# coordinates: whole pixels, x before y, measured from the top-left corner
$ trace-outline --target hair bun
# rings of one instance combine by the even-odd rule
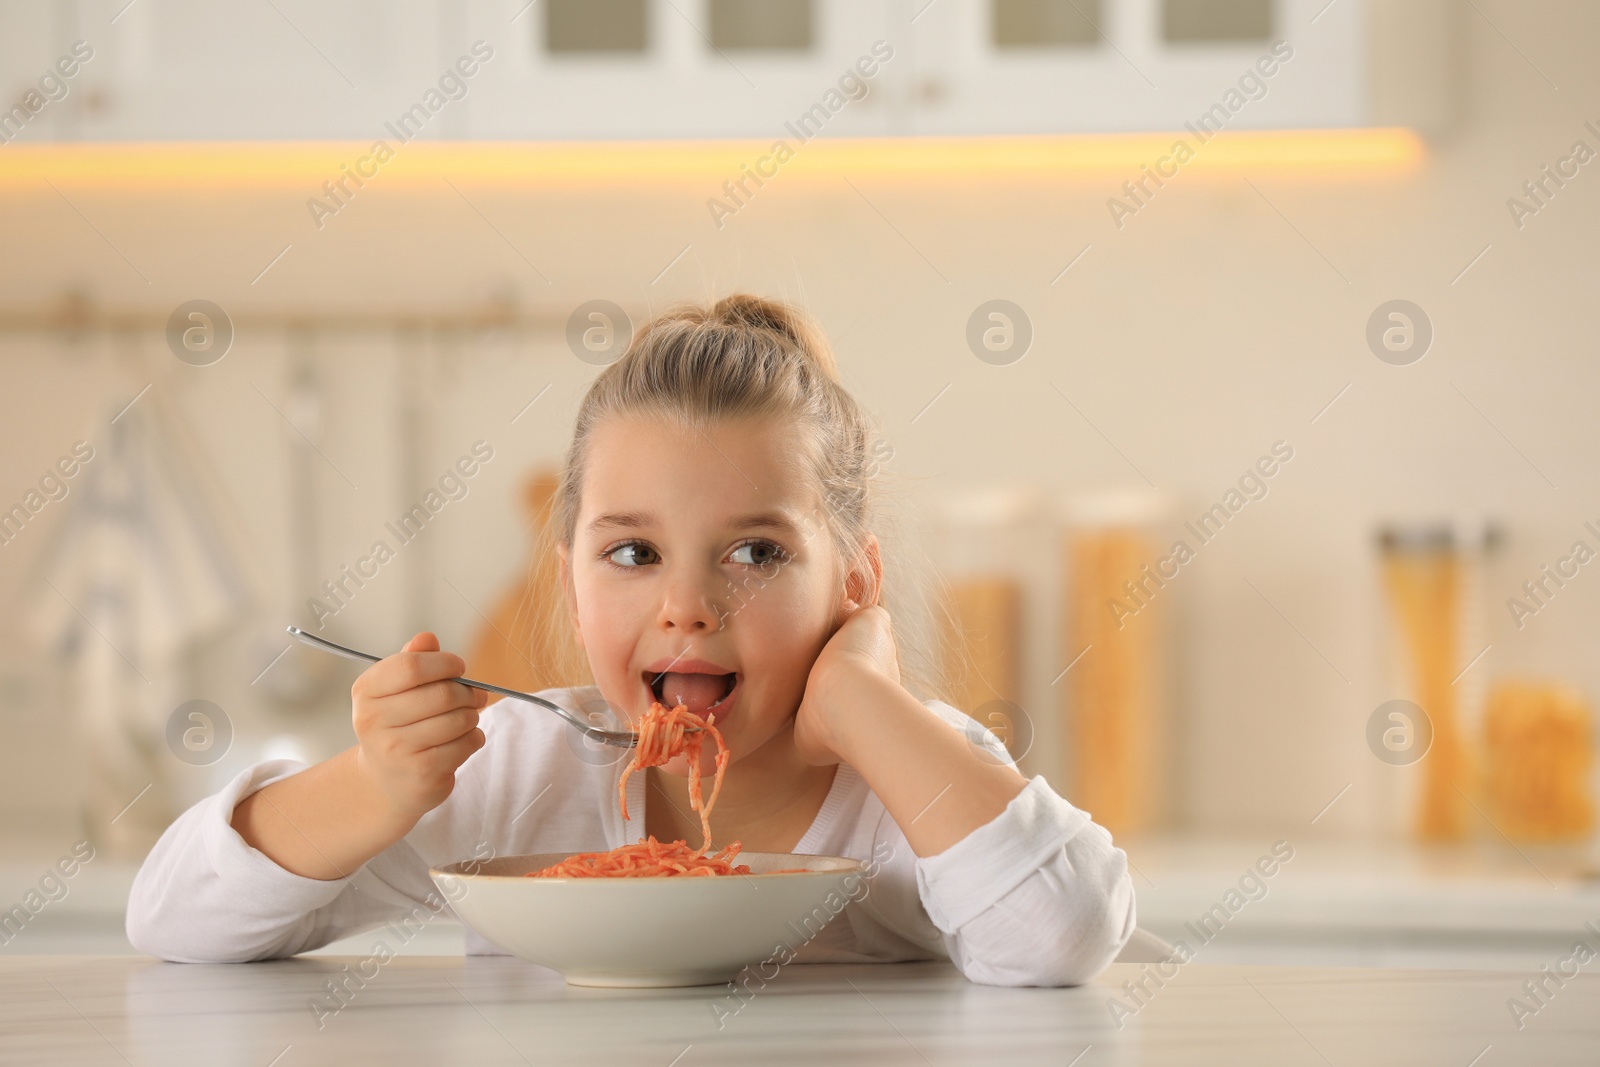
[[[810,316],[794,306],[751,294],[731,294],[719,300],[710,308],[709,321],[722,326],[752,328],[776,333],[789,341],[830,379],[840,382],[835,356],[822,330]]]

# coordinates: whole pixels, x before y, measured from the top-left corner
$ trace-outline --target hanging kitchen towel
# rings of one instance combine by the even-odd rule
[[[84,437],[95,450],[66,506],[61,530],[35,570],[25,623],[41,645],[69,664],[89,771],[85,812],[90,826],[113,851],[136,852],[166,821],[162,776],[176,768],[162,746],[167,715],[192,694],[185,692],[184,652],[196,641],[242,616],[255,595],[224,522],[214,511],[201,458],[158,381],[129,405],[142,386],[123,379],[112,391],[103,416]]]

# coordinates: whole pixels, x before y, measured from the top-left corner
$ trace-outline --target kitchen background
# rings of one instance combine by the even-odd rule
[[[1279,841],[1294,855],[1201,951],[1206,960],[1539,967],[1600,921],[1592,816],[1600,493],[1591,312],[1600,204],[1589,165],[1600,146],[1600,8],[1554,0],[590,0],[318,5],[89,0],[0,10],[0,131],[0,449],[0,841],[0,907],[21,904],[48,864],[88,841],[95,857],[44,906],[4,927],[0,952],[127,951],[119,910],[136,863],[173,815],[262,757],[323,758],[349,743],[350,664],[289,643],[289,623],[380,654],[430,628],[481,677],[528,689],[571,683],[520,627],[547,593],[533,532],[583,390],[636,324],[671,304],[747,290],[800,302],[819,318],[884,438],[879,477],[894,594],[965,669],[949,698],[1002,735],[1021,762],[1113,828],[1135,864],[1141,924],[1177,939]],[[459,934],[439,929],[417,951],[459,950]]]

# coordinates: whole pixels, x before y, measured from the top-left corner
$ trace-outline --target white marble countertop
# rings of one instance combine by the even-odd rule
[[[1263,925],[1356,929],[1373,927],[1547,933],[1566,937],[1580,930],[1585,922],[1600,919],[1600,861],[1592,847],[1513,846],[1496,841],[1434,847],[1400,842],[1343,842],[1314,840],[1293,842],[1294,855],[1267,883],[1268,897],[1251,909],[1253,922]],[[1168,838],[1122,842],[1133,866],[1140,921],[1178,924],[1199,914],[1268,851],[1271,841],[1236,838]]]
[[[1600,976],[1584,973],[1566,981],[1519,1030],[1505,1003],[1521,993],[1522,975],[1491,972],[1184,966],[1117,1028],[1107,1002],[1144,968],[1116,964],[1094,983],[1075,989],[1012,989],[970,984],[947,963],[790,966],[740,1006],[723,987],[617,990],[570,987],[551,971],[509,958],[398,957],[380,967],[335,1010],[313,1011],[328,981],[360,966],[361,957],[316,957],[247,965],[177,965],[136,957],[0,956],[0,1063],[288,1067],[310,1064],[635,1064],[644,1067],[690,1067],[701,1064],[1046,1064],[1077,1067],[1132,1064],[1415,1065],[1593,1064],[1600,1060]]]

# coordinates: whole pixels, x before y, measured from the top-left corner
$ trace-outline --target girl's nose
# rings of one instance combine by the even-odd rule
[[[720,629],[725,615],[717,598],[709,594],[707,584],[691,579],[680,579],[669,584],[660,609],[659,622],[662,627],[687,632],[714,632]]]

